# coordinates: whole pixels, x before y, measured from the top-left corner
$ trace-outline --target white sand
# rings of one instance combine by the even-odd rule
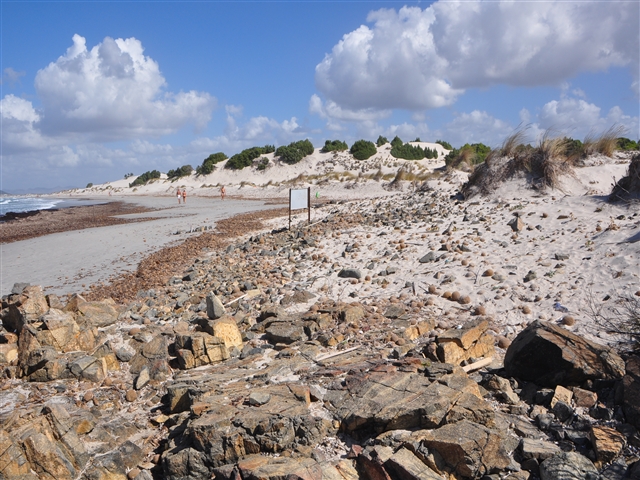
[[[134,271],[142,258],[157,250],[184,240],[187,236],[200,234],[199,232],[175,234],[179,230],[186,231],[202,227],[214,227],[217,220],[243,213],[282,205],[266,205],[262,202],[228,199],[223,202],[217,198],[188,197],[186,205],[178,205],[175,196],[114,196],[109,200],[116,201],[120,200],[160,210],[138,214],[123,215],[122,218],[151,218],[155,220],[58,233],[27,240],[0,245],[2,264],[0,279],[0,291],[3,295],[9,293],[14,283],[23,282],[42,285],[47,292],[60,295],[85,291],[89,285],[105,281],[114,274],[129,271]]]

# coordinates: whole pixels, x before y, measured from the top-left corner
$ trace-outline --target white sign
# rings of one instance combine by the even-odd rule
[[[293,210],[309,208],[308,199],[308,189],[290,189],[290,209]]]

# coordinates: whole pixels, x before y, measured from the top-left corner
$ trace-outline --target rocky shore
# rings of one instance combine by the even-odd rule
[[[195,258],[174,275],[114,300],[74,295],[65,302],[35,286],[16,284],[11,295],[3,297],[0,337],[0,477],[21,479],[349,479],[640,479],[640,358],[611,349],[621,339],[590,321],[587,303],[618,291],[639,295],[638,244],[631,239],[640,222],[638,213],[624,206],[612,207],[590,198],[522,197],[517,201],[462,202],[446,193],[427,189],[380,199],[330,203],[314,210],[314,224],[248,233],[224,244],[203,242],[189,251]]]

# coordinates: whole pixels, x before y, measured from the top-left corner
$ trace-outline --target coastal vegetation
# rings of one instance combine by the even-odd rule
[[[218,153],[213,153],[203,160],[202,164],[196,168],[196,175],[207,175],[211,173],[215,170],[216,166],[215,165],[229,158],[222,152],[216,152]]]
[[[423,148],[417,145],[412,145],[408,143],[405,144],[397,135],[391,142],[392,147],[390,152],[393,157],[408,160],[420,160],[424,158],[432,159],[438,157],[438,153],[435,149],[431,149],[428,147]],[[419,137],[414,141],[419,142]]]
[[[254,147],[244,150],[239,153],[232,156],[225,165],[225,168],[235,170],[240,170],[248,166],[252,165],[253,161],[261,156],[275,151],[275,147],[272,145],[266,145],[263,147]]]
[[[345,151],[349,149],[348,145],[344,141],[336,140],[330,141],[332,140],[326,140],[324,146],[321,150],[321,152],[326,153],[333,151]]]
[[[356,159],[361,160],[366,160],[378,152],[375,145],[373,142],[361,139],[355,142],[351,147],[350,152]]]
[[[380,135],[377,140],[376,143],[377,147],[379,147],[388,143],[389,143],[388,139],[385,137]]]
[[[436,140],[435,144],[439,144],[448,150],[453,150],[453,148],[451,144],[445,141],[441,140]]]
[[[191,165],[183,165],[183,166],[175,169],[169,170],[167,174],[168,179],[173,180],[191,175],[194,169]]]
[[[445,156],[445,165],[450,168],[468,168],[478,164],[483,163],[491,151],[491,148],[482,143],[469,144],[467,143],[458,149],[454,148]]]
[[[157,170],[152,170],[143,173],[137,177],[134,181],[129,184],[129,187],[134,187],[140,185],[144,185],[150,181],[154,179],[159,179],[162,173]]]
[[[275,152],[275,156],[279,157],[282,162],[289,164],[295,164],[301,161],[305,157],[312,154],[314,150],[313,144],[307,139],[291,143],[288,145],[279,147]]]

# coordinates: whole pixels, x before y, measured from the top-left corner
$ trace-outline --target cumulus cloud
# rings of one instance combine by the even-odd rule
[[[147,136],[158,136],[173,133],[189,123],[200,129],[207,124],[216,105],[216,99],[207,93],[194,91],[173,93],[165,90],[166,82],[154,60],[145,55],[141,42],[135,38],[121,39],[105,38],[101,43],[88,50],[84,37],[73,35],[73,44],[62,56],[38,72],[35,79],[35,88],[42,105],[42,112],[36,126],[42,134],[52,138],[63,136],[77,140],[90,141],[122,140]]]
[[[493,2],[472,1],[468,2],[444,1],[440,0],[423,10],[418,7],[404,7],[399,10],[383,9],[370,13],[367,19],[371,26],[364,25],[344,36],[316,67],[316,86],[329,102],[335,102],[339,108],[351,110],[373,109],[404,109],[416,111],[451,105],[468,88],[504,84],[516,86],[531,86],[555,84],[583,71],[601,71],[614,66],[630,66],[637,86],[639,52],[637,34],[639,30],[639,4],[635,2],[517,2],[504,0]]]
[[[507,136],[513,132],[513,126],[506,122],[495,117],[484,111],[475,110],[471,112],[459,114],[454,120],[445,125],[439,135],[440,138],[446,140],[454,146],[460,146],[466,143],[483,143],[493,148],[499,146]]]

